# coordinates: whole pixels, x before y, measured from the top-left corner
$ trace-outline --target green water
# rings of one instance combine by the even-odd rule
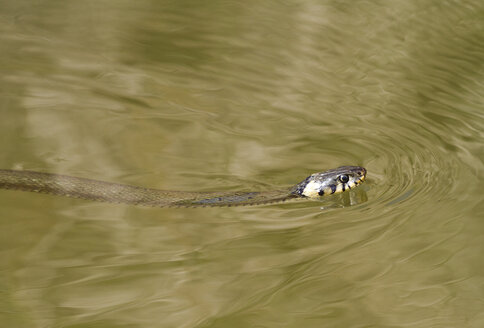
[[[295,184],[311,173],[343,165],[362,165],[369,171],[367,182],[348,194],[323,201],[234,208],[157,209],[99,203],[12,191],[0,191],[0,323],[8,327],[484,327],[484,205],[482,188],[484,181],[484,5],[482,1],[156,1],[0,1],[0,168],[28,169],[173,190],[264,190]]]

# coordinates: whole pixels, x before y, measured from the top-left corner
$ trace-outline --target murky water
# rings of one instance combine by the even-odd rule
[[[0,322],[8,327],[484,327],[484,208],[483,203],[484,81],[484,4],[480,1],[282,1],[4,1],[0,2],[0,130],[1,168],[23,168],[168,189],[189,190],[259,190],[292,185],[311,173],[343,165],[363,165],[370,171],[367,182],[352,193],[318,202],[291,203],[256,207],[189,209],[156,209],[97,203],[20,192],[0,191],[1,272]]]

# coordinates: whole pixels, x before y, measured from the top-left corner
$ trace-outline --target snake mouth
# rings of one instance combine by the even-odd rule
[[[351,170],[355,173],[354,174],[353,178],[349,181],[345,183],[342,183],[341,186],[337,186],[336,191],[331,193],[336,193],[343,192],[348,189],[351,189],[359,185],[365,181],[367,173],[366,169],[362,167],[356,167],[358,168]]]
[[[360,176],[361,177],[357,180],[358,182],[358,184],[364,181],[365,181],[367,174],[367,170],[364,168],[361,169],[363,170],[359,172]]]
[[[367,170],[365,168],[361,168],[362,170],[356,173],[359,175],[354,181],[355,185],[355,187],[359,185],[365,181],[366,179],[367,174]]]

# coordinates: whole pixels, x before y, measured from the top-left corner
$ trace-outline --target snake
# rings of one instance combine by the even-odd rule
[[[209,207],[255,205],[282,202],[293,199],[316,199],[323,196],[341,193],[354,188],[365,180],[367,172],[365,168],[358,166],[342,166],[337,168],[312,174],[301,182],[291,187],[265,191],[236,191],[206,192],[170,191],[109,182],[65,175],[25,170],[0,169],[0,189],[27,191],[94,201],[156,207]]]

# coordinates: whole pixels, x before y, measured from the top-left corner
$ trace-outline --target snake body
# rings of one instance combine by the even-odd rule
[[[79,198],[86,200],[137,205],[161,207],[189,207],[253,205],[280,202],[297,198],[314,198],[335,193],[339,193],[352,188],[363,182],[366,177],[366,168],[355,166],[343,166],[338,168],[313,174],[293,187],[272,191],[232,192],[228,191],[220,192],[199,192],[169,191],[108,182],[57,174],[32,171],[0,169],[0,188],[43,193],[60,196]]]

